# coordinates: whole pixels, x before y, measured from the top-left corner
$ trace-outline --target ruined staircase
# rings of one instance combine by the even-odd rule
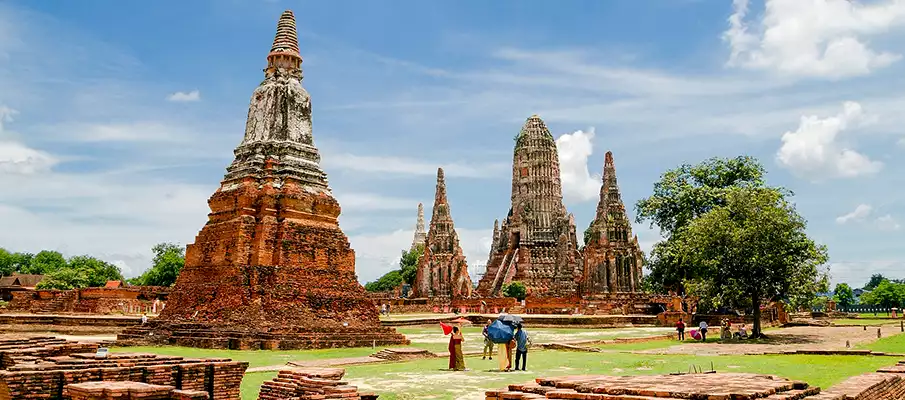
[[[49,302],[43,303],[38,309],[33,312],[37,313],[53,313],[63,311],[64,307],[66,303],[72,300],[75,295],[76,291],[67,291],[61,295],[56,297]]]

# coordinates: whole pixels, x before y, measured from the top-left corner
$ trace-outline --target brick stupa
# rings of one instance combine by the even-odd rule
[[[574,219],[566,210],[563,200],[559,160],[555,140],[546,125],[537,115],[532,115],[525,123],[516,139],[513,158],[511,208],[498,229],[495,221],[494,236],[486,271],[479,283],[477,292],[484,296],[501,296],[504,284],[517,281],[524,283],[530,296],[551,297],[569,297],[577,295],[577,285],[581,272]]]
[[[326,175],[319,165],[320,155],[313,141],[310,97],[302,85],[302,65],[293,13],[288,10],[281,15],[265,72],[265,78],[251,97],[244,139],[234,151],[235,157],[218,189],[208,201],[211,211],[208,222],[186,251],[186,262],[169,297],[168,305],[161,315],[144,327],[130,329],[120,336],[121,341],[164,343],[198,347],[253,349],[260,348],[292,349],[407,344],[404,336],[380,325],[376,308],[356,278],[354,252],[339,225],[340,206],[329,188]]]
[[[424,252],[419,260],[414,288],[416,297],[422,297],[456,299],[471,296],[473,284],[468,273],[468,266],[455,229],[447,197],[445,180],[443,169],[438,168],[435,198],[429,230],[426,237]]]
[[[585,246],[582,251],[584,272],[581,286],[582,296],[590,296],[606,293],[629,292],[641,292],[643,257],[637,237],[632,235],[632,227],[619,191],[612,152],[606,152],[600,196],[595,219],[585,232]]]

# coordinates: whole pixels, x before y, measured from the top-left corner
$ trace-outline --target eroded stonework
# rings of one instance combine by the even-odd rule
[[[514,281],[523,282],[527,287],[530,296],[567,296],[576,294],[581,271],[574,220],[563,205],[559,161],[555,141],[545,124],[536,114],[527,120],[516,139],[513,161],[511,207],[497,234],[495,229],[493,245],[485,274],[479,283],[478,292],[485,296],[499,296],[504,284]]]
[[[424,246],[426,240],[427,234],[425,231],[425,224],[424,219],[423,204],[419,202],[418,207],[418,213],[416,225],[412,245],[410,251],[415,249],[419,246]]]
[[[585,232],[585,246],[582,252],[584,270],[581,285],[582,296],[592,296],[596,294],[623,292],[641,292],[643,255],[638,242],[637,235],[633,236],[631,223],[625,209],[618,186],[612,152],[606,152],[600,196],[595,219]]]
[[[170,294],[168,306],[160,316],[145,326],[126,331],[120,338],[205,347],[270,348],[298,348],[398,344],[407,342],[403,336],[380,326],[376,308],[356,278],[354,252],[339,225],[340,206],[329,188],[326,175],[319,165],[320,157],[312,137],[310,97],[301,84],[302,72],[293,14],[288,10],[281,16],[274,45],[269,55],[264,81],[255,91],[250,104],[245,137],[235,152],[235,158],[219,188],[209,200],[209,221],[186,251],[186,262]]]
[[[472,290],[472,282],[467,269],[468,265],[460,245],[448,204],[444,174],[443,170],[439,167],[438,171],[435,198],[430,225],[425,242],[424,252],[419,261],[415,284],[415,297],[448,298],[457,298],[470,297]]]

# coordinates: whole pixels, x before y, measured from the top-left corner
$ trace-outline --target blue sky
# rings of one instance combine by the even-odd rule
[[[770,183],[789,187],[814,239],[830,247],[832,280],[862,284],[872,273],[905,276],[902,155],[905,150],[905,63],[902,59],[905,6],[894,0],[781,0],[720,2],[696,0],[528,1],[260,1],[126,2],[99,0],[77,2],[0,0],[0,188],[0,245],[14,251],[59,250],[68,255],[88,253],[117,263],[131,277],[149,266],[151,245],[163,241],[190,243],[206,220],[206,200],[216,188],[243,133],[249,97],[259,82],[280,12],[291,8],[297,17],[306,87],[312,95],[315,138],[334,192],[343,206],[341,224],[356,251],[359,279],[369,281],[394,267],[400,251],[411,243],[418,201],[429,218],[437,166],[445,167],[452,214],[470,265],[481,265],[487,256],[493,220],[508,212],[512,139],[528,115],[539,113],[559,140],[566,205],[582,231],[594,216],[604,153],[613,150],[624,200],[629,207],[650,192],[654,181],[666,169],[716,156],[753,155],[766,164]],[[659,238],[658,232],[637,224],[636,231],[645,250]]]

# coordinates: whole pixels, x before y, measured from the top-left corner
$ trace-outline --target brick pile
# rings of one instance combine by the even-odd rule
[[[103,358],[98,358],[95,353],[76,353],[66,356],[53,356],[30,362],[19,363],[0,373],[0,400],[33,398],[64,399],[64,386],[71,384],[101,381],[127,381],[174,387],[179,390],[204,391],[212,400],[238,400],[240,396],[240,384],[249,363],[218,358],[202,359],[189,359],[177,356],[162,356],[151,354],[129,353],[111,353]]]
[[[746,399],[765,398],[770,400],[789,399],[800,399],[820,392],[819,388],[809,387],[807,383],[766,375],[732,374],[697,374],[653,376],[571,376],[552,378],[539,378],[534,382],[523,384],[510,385],[507,390],[486,391],[485,396],[486,400],[547,399],[653,400],[658,399],[672,400],[696,398],[727,399]]]
[[[346,370],[337,368],[294,368],[280,371],[274,380],[265,382],[261,387],[258,400],[320,400],[339,399],[348,400],[363,399],[372,400],[377,399],[378,395],[367,393],[360,393],[357,388],[342,380]]]
[[[16,339],[8,339],[0,340],[0,369],[7,369],[23,362],[34,362],[43,358],[69,355],[77,353],[92,352],[96,352],[98,345],[97,343],[90,343],[70,341],[53,337],[32,337],[34,338]]]
[[[114,381],[101,381],[66,385],[64,390],[65,396],[72,400],[205,400],[209,399],[208,393],[203,391],[179,390],[172,386],[147,384],[138,382]]]

